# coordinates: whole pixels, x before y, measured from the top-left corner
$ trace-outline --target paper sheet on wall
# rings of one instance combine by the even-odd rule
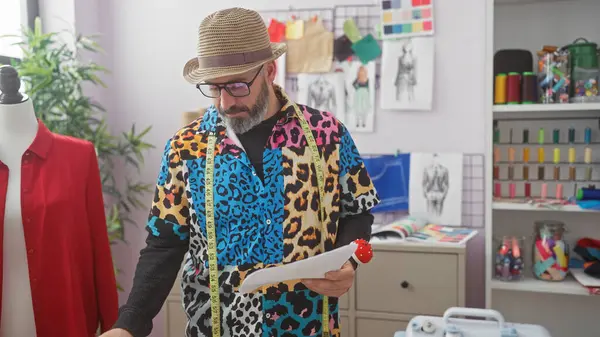
[[[305,279],[324,278],[327,272],[340,269],[343,265],[352,255],[355,251],[357,247],[356,243],[350,243],[350,244],[322,254],[292,263],[270,268],[259,270],[247,276],[239,289],[239,293],[249,293],[263,286],[288,281]]]
[[[286,78],[286,54],[282,54],[276,61],[277,69],[276,79],[275,77],[274,83],[278,85],[284,90],[285,90]]]
[[[463,162],[463,154],[459,153],[411,153],[410,162],[409,197],[409,214],[416,217],[423,218],[434,224],[450,226],[462,226],[462,220]]]

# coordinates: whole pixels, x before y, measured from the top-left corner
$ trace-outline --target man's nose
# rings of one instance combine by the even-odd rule
[[[231,96],[224,88],[222,90],[221,88],[220,100],[220,104],[223,109],[228,109],[233,106],[235,105],[235,97]]]

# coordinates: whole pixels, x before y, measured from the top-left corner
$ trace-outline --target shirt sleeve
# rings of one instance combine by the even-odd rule
[[[86,199],[86,205],[92,245],[94,266],[93,265],[96,288],[96,298],[98,309],[100,328],[102,332],[108,331],[116,321],[118,314],[118,294],[114,268],[108,235],[104,205],[100,172],[95,149],[93,145],[89,143],[89,166],[87,178]]]
[[[160,311],[176,279],[189,244],[189,209],[190,205],[187,194],[184,165],[173,143],[169,140],[165,147],[153,200],[146,228],[147,232],[146,247],[141,250],[139,259],[136,269],[132,289],[126,304],[119,309],[119,317],[114,327],[127,330],[135,337],[149,336],[153,327],[152,320]]]
[[[341,134],[339,153],[340,157],[340,168],[339,179],[341,187],[341,202],[340,217],[343,218],[348,216],[361,214],[371,210],[375,206],[379,203],[379,197],[358,150],[350,134],[343,124],[340,124]]]

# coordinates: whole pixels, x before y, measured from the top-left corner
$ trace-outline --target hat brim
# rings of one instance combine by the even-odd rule
[[[272,56],[266,59],[257,62],[234,66],[209,68],[200,69],[197,57],[189,60],[185,65],[183,71],[183,75],[186,80],[187,81],[192,84],[198,84],[216,78],[235,75],[242,74],[251,70],[259,67],[262,65],[275,60],[285,53],[287,50],[287,45],[284,43],[271,43],[272,52]]]

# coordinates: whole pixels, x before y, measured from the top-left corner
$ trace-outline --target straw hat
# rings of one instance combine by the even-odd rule
[[[216,78],[244,73],[276,59],[288,50],[284,43],[271,43],[267,28],[260,14],[252,10],[241,8],[231,8],[212,13],[203,20],[199,28],[198,36],[197,57],[188,61],[183,70],[184,77],[188,82],[195,84]]]

